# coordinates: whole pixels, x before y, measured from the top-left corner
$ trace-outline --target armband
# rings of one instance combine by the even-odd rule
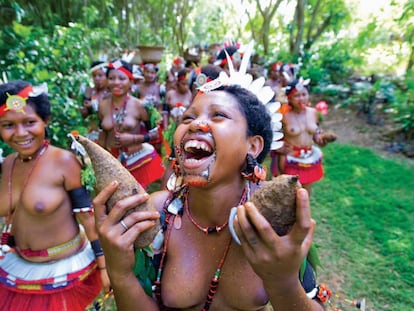
[[[90,242],[91,246],[95,255],[95,257],[99,257],[104,255],[103,250],[101,246],[101,244],[99,240],[97,239]]]
[[[162,105],[163,109],[161,110],[168,112],[169,112],[170,108],[169,110],[169,105],[166,103],[165,103]]]
[[[311,299],[317,299],[323,303],[327,302],[332,295],[332,291],[328,289],[326,285],[325,284],[321,284],[312,289],[310,292],[309,292],[305,294]]]
[[[79,187],[79,188],[68,191],[68,193],[71,203],[72,207],[72,211],[75,213],[84,212],[89,212],[93,211],[92,202],[90,195],[86,189],[85,187]]]

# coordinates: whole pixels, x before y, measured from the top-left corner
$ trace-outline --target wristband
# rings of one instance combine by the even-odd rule
[[[90,242],[91,246],[95,255],[95,257],[99,257],[104,255],[101,245],[100,241],[97,239]]]
[[[144,133],[144,138],[143,142],[145,143],[150,141],[150,137],[148,133],[146,133],[145,135]]]

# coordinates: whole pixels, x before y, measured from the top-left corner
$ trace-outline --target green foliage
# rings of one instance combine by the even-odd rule
[[[52,115],[49,124],[49,138],[53,144],[66,148],[67,144],[66,134],[75,129],[82,133],[86,133],[86,126],[78,110],[80,103],[80,96],[79,91],[82,84],[88,84],[90,79],[88,71],[91,61],[90,50],[92,44],[106,37],[107,31],[99,32],[99,29],[95,30],[89,39],[85,34],[85,27],[80,24],[72,24],[68,27],[56,26],[51,34],[36,26],[27,26],[14,22],[11,27],[6,27],[1,36],[1,40],[4,44],[0,45],[0,55],[6,55],[0,62],[3,72],[9,81],[20,79],[28,81],[35,85],[45,82],[48,84],[49,99],[52,106]]]
[[[151,257],[153,253],[149,246],[148,248],[144,249],[137,249],[135,252],[135,263],[134,272],[144,290],[148,296],[152,297],[152,285],[155,280],[156,274],[154,265],[152,264]]]
[[[300,73],[304,76],[309,78],[317,84],[327,84],[331,83],[340,84],[346,81],[351,76],[352,72],[351,63],[358,61],[357,58],[353,58],[349,50],[349,45],[342,41],[337,41],[330,44],[320,45],[312,51],[305,53],[302,58],[303,66]]]
[[[414,139],[414,72],[409,72],[406,77],[403,81],[403,85],[396,92],[396,99],[393,103],[391,107],[393,111],[394,120],[401,126],[406,135],[408,139]]]
[[[96,195],[95,190],[96,181],[96,177],[91,163],[89,161],[82,169],[81,176],[81,180],[82,184],[91,195],[93,197]]]

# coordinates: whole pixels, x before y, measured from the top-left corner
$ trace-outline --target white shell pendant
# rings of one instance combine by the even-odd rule
[[[179,228],[180,230],[182,222],[181,219],[181,214],[180,212],[183,208],[183,203],[181,199],[180,198],[176,198],[169,204],[167,210],[172,214],[176,215],[174,219],[174,228],[178,230]]]
[[[175,198],[168,206],[167,210],[172,214],[177,215],[183,208],[183,203],[181,199],[179,198]]]

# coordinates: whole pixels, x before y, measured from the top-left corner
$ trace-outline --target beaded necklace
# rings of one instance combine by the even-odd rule
[[[1,237],[1,241],[0,258],[4,257],[4,253],[7,253],[10,249],[9,244],[11,237],[12,220],[14,212],[13,205],[12,180],[16,160],[19,158],[18,152],[13,160],[9,174],[8,179],[8,189],[9,205],[9,209],[8,214],[6,219],[6,223],[3,229]],[[23,194],[29,181],[31,176],[41,157],[47,149],[50,141],[45,140],[42,146],[38,152],[34,155],[35,159],[34,163],[30,169],[23,183],[22,190],[19,196],[18,203],[19,204],[23,196]]]
[[[111,115],[112,123],[114,130],[115,134],[119,132],[119,128],[122,124],[124,120],[126,113],[125,113],[128,100],[129,100],[129,96],[127,95],[126,95],[121,109],[118,111],[114,104],[113,98],[112,96],[111,107]]]
[[[167,233],[166,231],[164,244],[161,258],[155,282],[154,283],[154,292],[162,311],[164,308],[161,295],[161,279],[166,255],[171,232],[175,222],[175,218],[180,216],[182,212],[178,211],[177,214],[169,213],[167,209],[167,215],[165,220]],[[224,263],[230,248],[232,241],[232,237],[230,237],[225,249],[214,274],[210,282],[209,289],[202,311],[208,311],[212,303],[219,284],[219,281]],[[178,197],[185,201],[184,206],[185,211],[194,225],[203,232],[207,234],[216,232],[218,233],[227,226],[228,222],[218,227],[223,227],[219,230],[216,230],[217,227],[201,227],[192,217],[189,210],[187,201],[188,188],[186,187],[180,190]],[[238,204],[239,205],[243,204],[248,200],[250,189],[247,181]],[[175,200],[167,201],[167,206]]]
[[[188,191],[185,196],[184,202],[184,206],[185,212],[188,217],[195,227],[199,228],[198,229],[206,234],[213,233],[217,233],[221,231],[227,227],[228,223],[228,218],[225,223],[219,226],[210,226],[204,227],[197,223],[197,222],[192,216],[188,206],[188,200],[187,195],[188,197]]]
[[[121,126],[124,120],[126,113],[126,108],[129,97],[130,96],[126,95],[121,109],[118,112],[117,109],[114,104],[113,97],[112,95],[111,106],[111,118],[114,131],[115,134],[118,134]],[[119,150],[120,152],[119,157],[119,161],[124,164],[127,158],[126,152],[125,148],[120,147]]]

